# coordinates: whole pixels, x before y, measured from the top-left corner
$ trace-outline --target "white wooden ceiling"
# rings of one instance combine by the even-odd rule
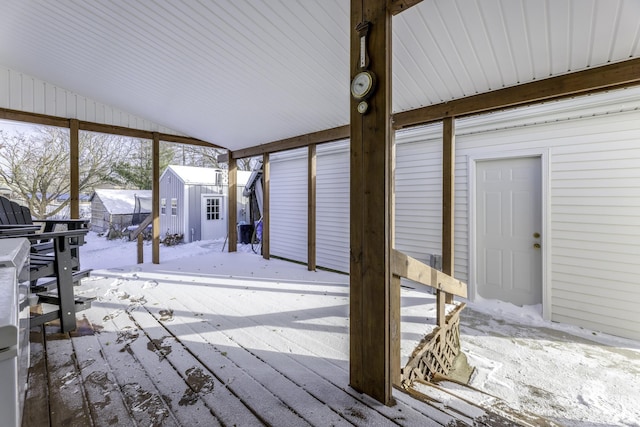
[[[0,0],[0,64],[129,112],[185,134],[235,150],[284,138],[349,124],[349,0],[54,0]],[[640,56],[640,0],[425,0],[417,6],[393,18],[393,109],[397,112]]]

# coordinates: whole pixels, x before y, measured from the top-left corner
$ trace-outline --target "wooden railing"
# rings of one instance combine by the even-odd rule
[[[442,291],[465,298],[467,298],[467,286],[466,284],[427,265],[416,259],[396,250],[392,250],[391,261],[392,275],[402,278],[405,278]]]
[[[433,288],[443,295],[437,299],[437,326],[432,333],[425,338],[419,347],[415,350],[406,366],[400,370],[400,327],[399,322],[393,326],[391,347],[393,368],[391,373],[394,385],[398,387],[407,387],[410,382],[416,378],[427,380],[435,373],[446,375],[453,364],[453,360],[459,352],[459,314],[466,304],[460,304],[446,317],[445,312],[445,300],[444,295],[449,294],[465,298],[468,296],[466,284],[411,257],[392,248],[391,254],[392,294],[396,296],[396,305],[399,306],[400,280],[404,278]],[[395,307],[400,316],[399,307]]]
[[[148,215],[130,235],[129,240],[131,241],[137,238],[137,263],[141,265],[144,261],[143,248],[143,242],[144,238],[142,233],[153,220],[153,215]]]

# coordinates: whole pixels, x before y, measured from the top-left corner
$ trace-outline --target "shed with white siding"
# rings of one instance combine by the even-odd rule
[[[225,238],[227,233],[228,191],[228,176],[226,170],[209,168],[175,165],[169,165],[160,178],[160,235],[162,239],[168,234],[182,234],[184,242]],[[250,174],[248,171],[238,171],[237,181],[238,185],[238,222],[245,221],[247,200],[241,196],[245,184]]]

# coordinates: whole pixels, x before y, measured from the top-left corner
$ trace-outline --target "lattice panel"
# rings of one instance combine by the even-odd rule
[[[425,381],[430,381],[436,373],[444,375],[448,374],[453,364],[454,359],[458,354],[460,350],[460,336],[459,327],[460,313],[466,305],[462,303],[455,308],[447,317],[444,327],[437,327],[432,333],[425,337],[414,351],[411,358],[402,371],[402,380],[403,386],[408,387],[416,378]]]

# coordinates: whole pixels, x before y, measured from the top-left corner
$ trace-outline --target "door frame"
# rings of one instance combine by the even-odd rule
[[[541,214],[542,222],[541,226],[542,264],[542,315],[545,320],[551,320],[551,293],[550,248],[551,240],[550,213],[549,209],[550,205],[549,149],[541,148],[542,149],[518,150],[502,152],[474,152],[468,156],[468,182],[469,186],[468,199],[469,251],[468,255],[469,263],[469,293],[471,301],[475,300],[478,295],[476,278],[477,272],[476,252],[477,246],[476,231],[476,221],[477,217],[476,206],[476,166],[479,161],[504,160],[522,158],[540,158],[541,174]]]
[[[206,206],[204,202],[206,198],[221,198],[221,204],[220,213],[221,217],[219,221],[224,221],[224,230],[223,234],[226,234],[226,230],[228,222],[227,215],[228,211],[227,210],[228,198],[225,194],[221,193],[200,193],[200,216],[200,239],[204,241],[204,232],[205,214],[204,210]]]

